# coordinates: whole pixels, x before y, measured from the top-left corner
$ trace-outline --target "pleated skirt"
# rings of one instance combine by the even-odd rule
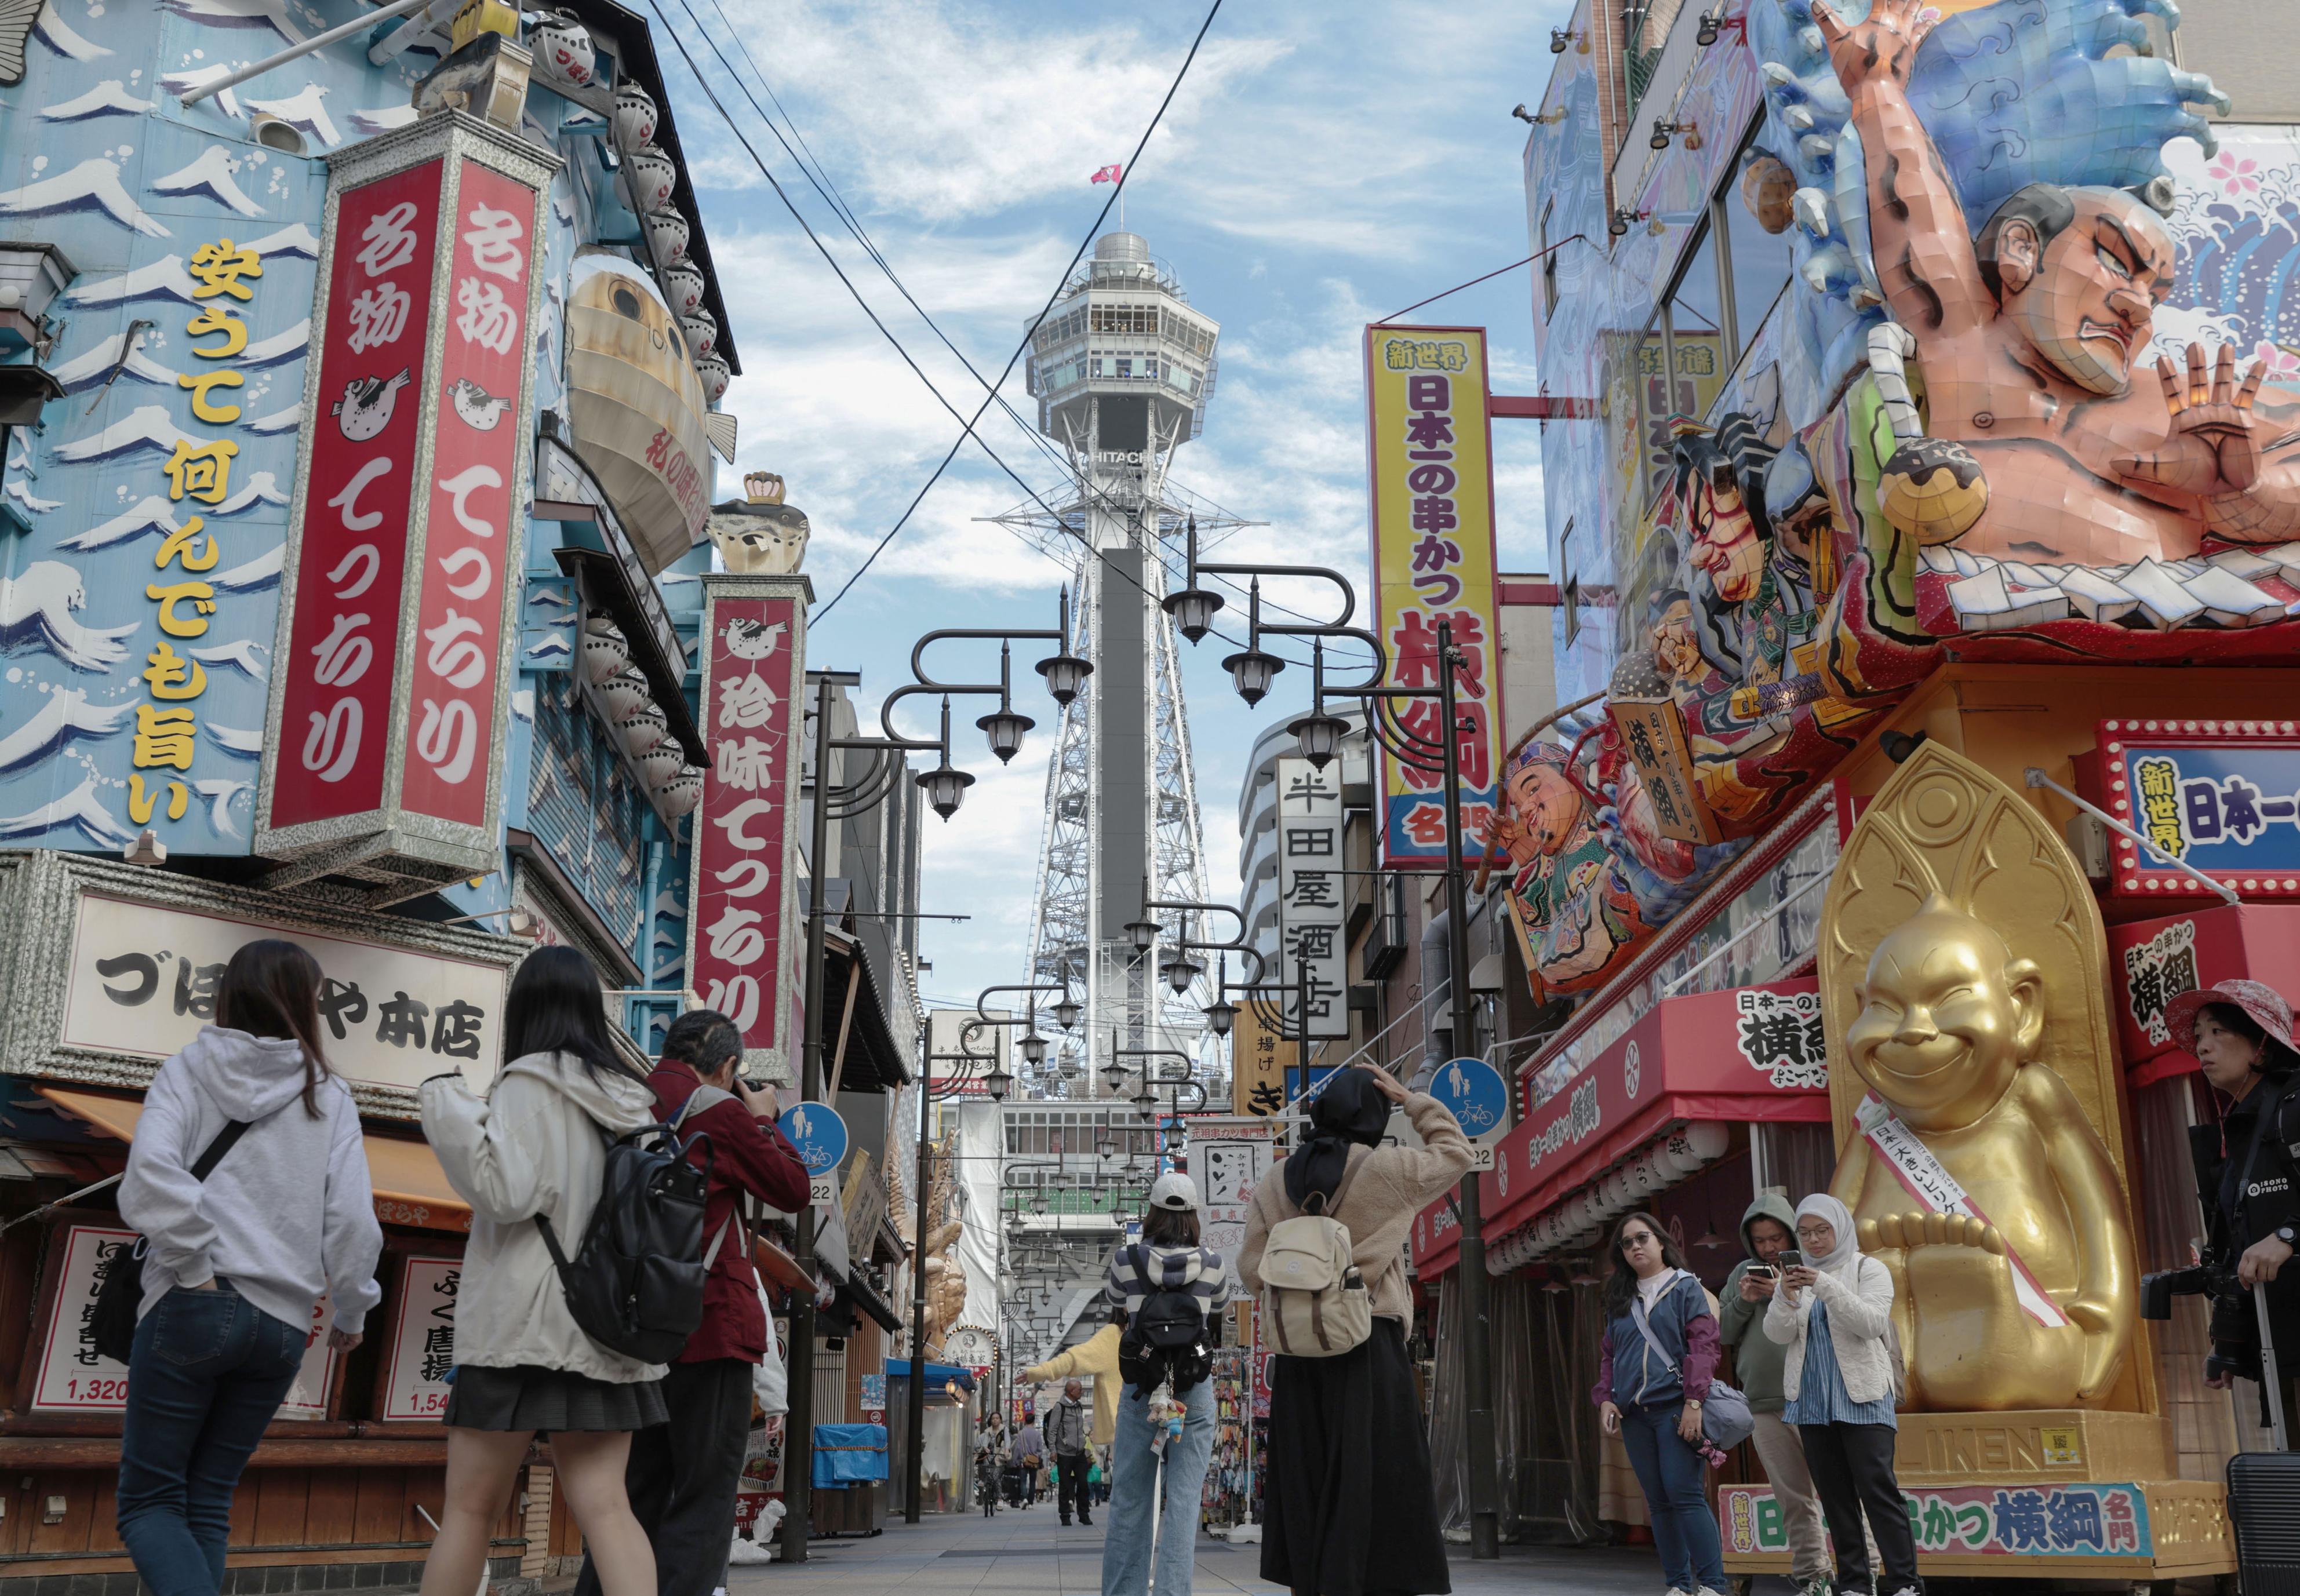
[[[1262,1577],[1303,1596],[1445,1596],[1452,1588],[1436,1506],[1429,1457],[1399,1320],[1377,1316],[1370,1340],[1346,1355],[1326,1359],[1277,1356],[1273,1361]]]
[[[504,1367],[458,1365],[443,1418],[447,1426],[503,1432],[530,1431],[546,1434],[634,1431],[669,1422],[660,1381],[612,1384],[567,1371],[529,1366]]]

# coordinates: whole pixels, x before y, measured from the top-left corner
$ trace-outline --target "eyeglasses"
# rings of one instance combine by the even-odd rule
[[[1620,1249],[1625,1251],[1633,1250],[1646,1244],[1654,1243],[1656,1239],[1649,1233],[1637,1233],[1621,1237],[1619,1243]]]
[[[1800,1227],[1796,1234],[1800,1241],[1809,1243],[1824,1239],[1833,1239],[1834,1232],[1833,1226],[1824,1225],[1812,1227]]]

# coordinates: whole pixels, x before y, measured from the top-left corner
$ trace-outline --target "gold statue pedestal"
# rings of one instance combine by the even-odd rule
[[[2221,1484],[2172,1478],[2166,1423],[2152,1414],[2084,1409],[2048,1409],[2003,1413],[1901,1413],[1895,1465],[1918,1544],[1920,1572],[1929,1577],[2155,1582],[2233,1573],[2236,1559]],[[1721,1486],[1719,1513],[1729,1574],[1788,1573],[1791,1563],[1785,1528],[1770,1485]]]

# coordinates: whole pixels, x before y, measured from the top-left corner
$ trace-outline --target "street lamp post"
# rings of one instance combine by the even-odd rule
[[[1200,563],[1194,521],[1188,530],[1187,582],[1162,602],[1191,642],[1204,633],[1223,601],[1198,585],[1201,574],[1248,578],[1249,621],[1246,649],[1226,660],[1240,695],[1251,705],[1263,697],[1284,662],[1261,647],[1262,635],[1302,636],[1312,641],[1312,712],[1290,723],[1304,756],[1321,769],[1337,754],[1345,724],[1324,710],[1327,694],[1361,701],[1368,736],[1411,768],[1429,771],[1434,760],[1444,789],[1448,896],[1449,1005],[1457,1052],[1471,1045],[1471,1008],[1467,957],[1468,886],[1463,866],[1455,672],[1464,664],[1445,619],[1437,623],[1437,683],[1429,686],[1389,686],[1388,649],[1376,633],[1349,624],[1354,613],[1355,591],[1339,573],[1323,567]],[[1488,1297],[1477,1176],[1471,1171],[1461,1182],[1458,1198],[1472,1558],[1498,1559],[1497,1477],[1491,1392]],[[1325,580],[1340,593],[1340,613],[1330,622],[1264,623],[1261,615],[1260,579],[1266,575]],[[1328,638],[1349,638],[1371,651],[1371,671],[1362,683],[1328,686],[1321,653]],[[1391,701],[1435,698],[1439,712],[1438,736],[1426,738],[1398,720]],[[1306,1076],[1308,1018],[1306,1002],[1301,1018]]]
[[[1091,665],[1068,654],[1062,630],[964,628],[930,631],[915,643],[910,658],[913,681],[890,694],[881,706],[882,737],[835,738],[829,728],[832,689],[860,686],[858,673],[809,670],[805,678],[815,689],[815,753],[808,863],[812,883],[806,929],[805,1012],[801,1091],[804,1101],[819,1101],[822,1089],[822,1008],[828,900],[826,862],[829,820],[853,818],[876,808],[891,792],[911,751],[937,753],[937,766],[913,777],[930,804],[946,821],[956,811],[974,777],[951,762],[950,701],[954,696],[994,695],[1000,709],[978,721],[994,754],[1004,762],[1012,758],[1032,722],[1012,708],[1011,644],[1017,640],[1054,640],[1056,653],[1038,668],[1059,704],[1074,697]],[[802,1291],[794,1303],[784,1475],[787,1515],[780,1533],[784,1562],[806,1561],[810,1525],[812,1344],[815,1307],[813,1292]],[[1000,681],[986,684],[938,682],[923,672],[922,657],[929,645],[945,639],[998,640],[1002,644]],[[894,710],[905,697],[935,693],[942,697],[939,734],[932,739],[907,738],[894,727]],[[828,763],[833,750],[868,753],[871,759],[859,778],[833,789]],[[801,1257],[812,1277],[816,1224],[812,1201],[796,1218]],[[912,1382],[914,1392],[923,1383],[922,1367]]]

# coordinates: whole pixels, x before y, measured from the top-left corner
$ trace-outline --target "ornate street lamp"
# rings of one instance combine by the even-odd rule
[[[1238,1006],[1229,1002],[1224,995],[1204,1010],[1209,1030],[1217,1037],[1231,1035]]]
[[[1172,991],[1178,994],[1187,992],[1191,984],[1204,973],[1204,966],[1178,950],[1160,968]]]
[[[1336,757],[1343,736],[1351,729],[1348,721],[1319,711],[1289,722],[1288,729],[1296,736],[1300,752],[1315,769],[1321,770]]]
[[[1185,637],[1194,644],[1200,641],[1212,626],[1214,614],[1223,607],[1224,602],[1218,594],[1192,584],[1167,596],[1162,603]],[[1197,540],[1194,515],[1188,519],[1187,529],[1188,567],[1196,569]]]
[[[1065,991],[1062,998],[1051,1007],[1050,1012],[1059,1027],[1065,1031],[1074,1028],[1081,1012],[1081,1007]]]
[[[1067,707],[1078,695],[1094,668],[1089,661],[1069,653],[1067,646],[1068,634],[1067,587],[1061,595],[1061,628],[1057,637],[1058,653],[1037,663],[1036,669],[1043,677],[1050,694],[1061,707]]]
[[[1277,672],[1284,668],[1284,661],[1253,646],[1225,658],[1222,664],[1231,675],[1237,694],[1251,708],[1268,694]]]
[[[1047,1043],[1045,1038],[1035,1034],[1024,1035],[1021,1042],[1021,1049],[1027,1062],[1035,1067],[1041,1065],[1044,1061],[1047,1049]]]

